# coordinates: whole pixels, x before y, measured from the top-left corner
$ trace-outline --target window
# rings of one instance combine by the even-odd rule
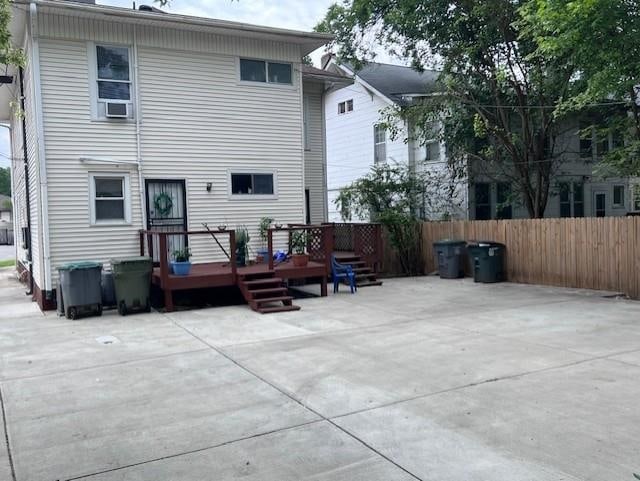
[[[97,224],[124,223],[130,223],[129,186],[129,176],[120,174],[98,173],[90,174],[91,216],[91,224]]]
[[[440,160],[440,151],[438,142],[430,142],[425,145],[425,161],[435,161]]]
[[[380,125],[374,125],[374,163],[379,163],[386,162],[386,131],[384,127]]]
[[[491,206],[490,183],[475,183],[475,220],[487,220],[491,219]]]
[[[560,217],[584,217],[584,187],[582,183],[561,182],[559,185],[560,211]]]
[[[625,203],[624,196],[624,185],[614,185],[613,188],[613,207],[616,208],[624,208]]]
[[[269,62],[261,60],[244,59],[240,59],[240,79],[243,81],[292,85],[292,65],[288,63]]]
[[[497,206],[496,219],[512,219],[512,206],[511,204],[512,200],[511,185],[507,183],[497,183],[496,190],[497,188],[496,196]]]
[[[581,123],[579,132],[580,140],[580,154],[582,158],[592,159],[593,154],[593,130],[591,126],[587,124]]]
[[[274,195],[274,175],[270,173],[231,173],[231,191],[232,195]]]
[[[338,114],[342,114],[354,111],[353,110],[353,100],[351,99],[346,101],[338,103]]]
[[[133,91],[129,48],[125,46],[117,46],[95,45],[95,95],[98,118],[107,118],[107,104],[120,104],[125,107],[121,109],[112,106],[111,111],[118,112],[118,117],[132,118],[132,103]]]
[[[640,211],[640,184],[636,184],[638,185],[634,185],[634,187],[633,194],[634,192],[633,199],[634,211]]]

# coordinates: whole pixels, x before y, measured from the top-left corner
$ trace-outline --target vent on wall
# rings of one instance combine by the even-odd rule
[[[124,103],[108,102],[106,104],[106,117],[111,118],[128,118],[128,104]]]

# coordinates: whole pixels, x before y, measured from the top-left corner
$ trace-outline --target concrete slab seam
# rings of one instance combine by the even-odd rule
[[[423,481],[422,479],[404,467],[374,448],[352,433],[335,423],[329,418],[314,410],[292,394],[265,379],[231,357],[225,352],[208,343],[175,321],[171,321],[197,339],[206,344],[213,350],[249,374],[273,388],[310,412],[319,417],[321,421],[325,421],[355,440],[368,449],[395,466],[402,471],[417,481]]]
[[[2,416],[2,420],[4,429],[4,439],[6,446],[9,465],[12,478],[12,481],[16,481],[16,476],[11,447],[9,438],[9,434],[7,422],[4,399],[2,391],[2,386],[0,383],[0,408]]]

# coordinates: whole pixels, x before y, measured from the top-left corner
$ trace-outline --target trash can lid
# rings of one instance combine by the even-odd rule
[[[436,241],[432,244],[437,245],[462,245],[466,244],[466,241],[458,239],[443,239]]]
[[[92,261],[78,261],[74,262],[68,263],[58,267],[58,270],[76,270],[102,268],[103,264],[98,262]]]
[[[111,259],[110,262],[111,265],[118,265],[130,263],[148,263],[152,262],[151,257],[145,256],[131,256],[133,257],[117,258]]]
[[[470,247],[505,247],[505,245],[504,244],[493,241],[488,241],[482,240],[478,241],[476,240],[472,240],[474,241],[470,241],[466,244]]]

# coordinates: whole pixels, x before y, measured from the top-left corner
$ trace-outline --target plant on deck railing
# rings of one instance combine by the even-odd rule
[[[291,244],[292,250],[294,254],[302,255],[306,252],[308,241],[308,233],[303,230],[298,231],[293,231],[291,238]]]
[[[260,221],[259,228],[259,236],[261,240],[262,247],[265,248],[268,240],[268,231],[274,221],[273,217],[262,217]]]
[[[236,251],[236,262],[238,266],[244,266],[246,263],[246,258],[247,258],[250,239],[250,235],[246,226],[238,226],[235,231]]]

